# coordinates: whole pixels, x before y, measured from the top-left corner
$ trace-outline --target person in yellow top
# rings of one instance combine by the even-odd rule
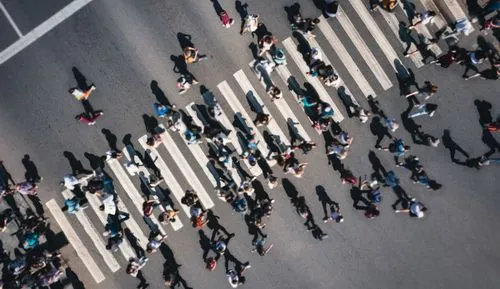
[[[206,55],[200,55],[198,51],[198,49],[191,47],[188,46],[183,49],[185,61],[188,64],[192,63],[196,63],[206,58]]]
[[[73,95],[76,99],[82,101],[87,100],[91,93],[93,91],[97,88],[96,87],[93,83],[88,89],[84,91],[77,87],[71,88],[68,92]]]

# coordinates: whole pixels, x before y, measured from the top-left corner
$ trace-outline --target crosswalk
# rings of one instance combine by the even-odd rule
[[[406,0],[400,0],[396,13],[390,13],[381,9],[376,12],[369,11],[364,0],[351,0],[345,3],[350,9],[340,7],[338,16],[334,19],[325,19],[322,15],[315,34],[324,36],[326,43],[318,37],[309,39],[295,35],[282,40],[277,44],[286,54],[288,64],[277,65],[266,80],[259,77],[255,69],[256,60],[232,74],[232,78],[223,81],[217,85],[217,89],[203,93],[200,99],[182,109],[184,114],[191,117],[194,124],[202,128],[211,124],[201,107],[215,108],[212,118],[229,131],[228,144],[234,151],[236,157],[244,154],[247,149],[246,135],[252,134],[261,153],[265,156],[271,155],[271,148],[267,143],[269,134],[277,136],[284,145],[290,146],[294,140],[311,141],[318,137],[300,99],[313,89],[321,101],[327,103],[334,109],[334,121],[342,122],[346,113],[341,98],[345,94],[352,97],[354,104],[371,95],[375,97],[382,92],[393,88],[395,80],[389,76],[412,65],[418,68],[424,65],[420,53],[412,54],[407,63],[402,56],[407,44],[400,39],[401,20],[408,25],[408,18],[400,19],[400,15],[409,14],[404,8]],[[207,153],[213,145],[210,140],[189,144],[185,139],[185,124],[176,133],[160,123],[160,127],[164,129],[159,147],[147,145],[147,134],[136,139],[139,149],[127,145],[122,151],[124,157],[120,159],[107,159],[105,168],[116,183],[115,187],[118,198],[117,209],[131,216],[124,223],[142,248],[146,247],[150,230],[158,230],[163,234],[180,230],[190,221],[190,209],[180,202],[186,190],[196,190],[204,209],[214,208],[215,189],[222,186],[221,171]],[[104,269],[96,264],[104,263],[112,273],[122,268],[125,261],[137,255],[133,246],[127,239],[120,245],[121,259],[106,249],[106,240],[102,233],[107,220],[106,214],[99,209],[100,201],[97,196],[88,194],[89,207],[71,216],[63,213],[60,204],[53,198],[46,205],[96,282],[100,284],[105,278]],[[317,78],[309,74],[310,69],[303,51],[304,44],[321,52],[323,61],[334,66],[330,59],[338,59],[354,82],[347,84],[342,76],[330,87],[325,85]],[[432,38],[431,32],[440,29],[463,16],[456,6],[456,0],[420,0],[419,7],[437,11],[437,16],[430,24],[417,26],[414,32]],[[181,212],[167,225],[161,223],[156,212],[149,217],[142,216],[144,202],[151,198],[152,194],[160,199],[159,212],[179,208]],[[163,182],[154,188],[149,188],[150,169],[144,165],[142,155],[149,157],[163,177]],[[281,89],[283,97],[272,101],[266,92],[270,82]],[[258,112],[271,115],[271,120],[266,126],[257,127],[253,120]],[[247,159],[243,159],[244,167],[254,177],[263,173],[259,166],[250,164]],[[242,177],[235,165],[228,168],[230,177],[237,184],[242,183]],[[77,226],[82,228],[92,243],[85,244],[76,232]],[[345,41],[350,41],[362,59],[353,55],[348,49]],[[437,45],[431,49],[437,56],[444,51]],[[66,199],[72,197],[72,192],[66,189],[61,195]],[[360,91],[362,95],[353,95],[348,86]],[[305,115],[309,122],[301,123],[299,114]],[[228,109],[223,111],[219,102],[226,102]],[[365,72],[358,67],[361,63],[370,69]],[[276,160],[267,160],[270,167],[276,165]],[[411,43],[410,52],[417,50],[415,44]],[[272,57],[268,54],[264,57],[272,63]],[[164,151],[172,161],[164,160]],[[127,209],[124,199],[133,206]],[[355,26],[353,22],[363,25],[363,29]],[[392,71],[386,71],[383,67],[391,67]],[[369,48],[369,42],[377,43]],[[336,54],[324,53],[331,50]],[[347,34],[348,40],[341,38]],[[95,217],[99,222],[91,222]]]

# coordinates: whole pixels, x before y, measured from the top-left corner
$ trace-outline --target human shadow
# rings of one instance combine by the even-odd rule
[[[325,218],[327,218],[329,215],[328,207],[338,205],[338,203],[334,202],[328,195],[324,187],[320,185],[319,185],[314,189],[316,189],[316,193],[318,197],[318,200],[321,202]]]
[[[384,138],[386,135],[389,139],[393,139],[393,137],[390,133],[388,129],[388,128],[383,125],[382,124],[379,117],[378,116],[374,116],[370,124],[370,129],[373,135],[375,135],[377,138],[375,145],[376,148],[380,147],[380,144]]]
[[[413,19],[415,18],[416,14],[415,8],[416,10],[415,4],[407,0],[402,0],[403,6],[403,8],[406,12],[406,14],[408,18],[408,22],[411,24],[413,24]]]
[[[178,33],[177,34],[177,38],[181,47],[182,50],[187,47],[191,47],[194,48],[194,45],[191,40],[192,40],[192,36],[191,35],[180,32]]]
[[[488,157],[494,154],[497,149],[500,153],[500,144],[495,138],[490,131],[486,128],[484,128],[482,132],[482,136],[481,141],[482,139],[483,143],[487,145],[490,150],[484,155]]]
[[[22,163],[25,168],[26,172],[25,173],[25,179],[30,182],[33,183],[37,183],[41,181],[42,177],[39,175],[38,170],[35,164],[31,159],[29,154],[25,154],[22,160]]]
[[[392,189],[397,198],[395,202],[391,205],[394,210],[396,210],[398,205],[402,204],[401,205],[403,209],[407,209],[409,207],[409,203],[411,198],[401,186],[397,185],[395,186],[393,186]]]
[[[219,221],[220,217],[214,214],[214,212],[210,209],[208,210],[207,211],[207,227],[213,230],[212,236],[211,240],[214,240],[214,235],[215,235],[221,231],[223,231],[226,236],[234,236],[234,234],[228,232],[228,231],[225,227],[221,225]]]
[[[364,211],[368,210],[371,206],[371,202],[363,195],[363,191],[358,187],[353,185],[350,191],[350,195],[353,202],[353,207],[357,210],[364,210]],[[362,203],[364,206],[358,204]]]
[[[77,81],[77,86],[80,90],[84,91],[88,90],[90,86],[87,81],[86,77],[75,67],[72,67],[72,72],[76,81]]]
[[[414,120],[414,119],[409,117],[409,114],[413,108],[413,105],[410,104],[407,110],[406,110],[401,114],[401,118],[403,126],[410,134],[413,141],[415,143],[417,142],[417,138],[421,133],[422,134],[420,130],[421,126],[417,124]]]
[[[235,8],[240,17],[242,22],[244,22],[244,19],[249,15],[248,10],[248,3],[244,3],[244,4],[240,1],[239,0],[235,2]]]
[[[213,4],[213,6],[217,16],[221,15],[219,14],[225,11],[222,7],[218,0],[210,0]]]
[[[171,248],[165,244],[160,245],[160,251],[163,256],[165,260],[163,267],[163,274],[165,281],[165,285],[170,289],[177,288],[181,283],[184,289],[192,289],[188,284],[186,280],[180,275],[179,269],[182,265],[178,264],[175,258],[175,256]]]
[[[124,230],[124,234],[136,254],[137,257],[140,258],[146,256],[145,251],[141,246],[139,242],[139,239],[131,232],[129,228],[125,228]]]
[[[458,151],[468,159],[470,157],[468,153],[457,144],[452,138],[450,132],[450,130],[446,129],[443,131],[442,142],[444,147],[448,149],[450,154],[450,158],[452,162],[457,162],[457,160],[455,157],[456,152]]]
[[[248,214],[244,216],[244,219],[247,226],[249,235],[253,236],[252,241],[252,245],[253,243],[254,245],[259,238],[259,234],[262,238],[266,238],[268,236],[262,232],[261,228],[258,227],[255,223],[255,221],[253,217]]]
[[[171,104],[170,102],[163,91],[159,86],[158,82],[156,80],[152,80],[150,84],[150,87],[153,94],[155,95],[157,102],[166,106],[171,106]],[[175,72],[175,68],[174,66],[174,70]]]
[[[198,230],[199,238],[199,244],[202,250],[203,254],[202,253],[202,258],[205,263],[208,261],[207,257],[212,247],[211,246],[211,241],[208,237],[202,229]]]
[[[298,32],[294,32],[293,35],[297,40],[298,42],[297,50],[302,56],[304,61],[308,64],[309,64],[310,60],[310,54],[312,49],[309,43],[302,33]]]
[[[336,171],[341,172],[343,168],[343,165],[341,161],[335,154],[330,154],[332,155],[328,155],[328,164],[332,166],[333,170]]]
[[[407,46],[403,52],[405,56],[409,51],[413,42],[416,48],[418,45],[417,41],[415,39],[411,34],[411,30],[407,28],[407,23],[403,21],[399,21],[399,29],[398,34],[401,41],[405,43],[406,47]]]
[[[254,180],[252,183],[252,187],[254,188],[255,192],[255,201],[260,202],[265,201],[265,200],[269,201],[273,200],[271,198],[264,188],[263,184],[258,180]]]
[[[103,170],[105,166],[105,156],[98,156],[94,154],[86,152],[84,155],[88,160],[92,169],[95,170]]]
[[[283,188],[286,194],[290,199],[291,203],[294,204],[296,203],[298,199],[299,193],[296,188],[290,180],[286,178],[283,178],[282,181]]]
[[[117,146],[117,140],[118,140],[116,135],[112,133],[109,129],[103,128],[101,131],[104,135],[108,144],[109,148],[113,151],[118,152],[120,151]]]
[[[268,179],[269,177],[273,175],[273,171],[272,169],[264,157],[261,156],[257,158],[257,164],[261,169],[263,173],[264,178]]]
[[[65,270],[66,279],[64,280],[63,284],[63,288],[67,288],[66,287],[67,284],[71,284],[72,288],[75,289],[85,289],[85,285],[84,284],[80,279],[76,273],[70,268],[72,267],[67,266]]]
[[[368,156],[368,157],[373,169],[375,178],[380,181],[383,180],[383,175],[384,177],[387,173],[386,169],[385,169],[380,160],[376,154],[373,150],[370,150]]]
[[[484,100],[480,100],[476,99],[474,102],[475,105],[479,114],[479,123],[483,126],[493,122],[493,118],[491,112],[492,106],[490,102]]]
[[[68,160],[69,161],[72,172],[72,175],[77,176],[75,175],[82,174],[89,174],[93,172],[90,170],[85,169],[83,165],[80,160],[76,159],[76,158],[73,153],[72,153],[68,151],[64,151],[63,154]]]
[[[142,115],[145,126],[146,132],[150,134],[154,134],[155,133],[155,129],[158,127],[159,123],[157,119],[153,116],[146,114],[144,114]]]
[[[295,16],[300,14],[300,4],[298,3],[294,3],[293,5],[289,6],[285,6],[284,9],[287,14],[287,18],[290,23],[295,23],[294,15]]]

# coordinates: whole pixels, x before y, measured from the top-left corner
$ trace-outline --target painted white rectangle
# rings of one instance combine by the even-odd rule
[[[167,130],[163,124],[159,124],[165,131],[162,142],[165,147],[178,167],[193,190],[195,190],[203,206],[207,209],[213,208],[214,204],[208,193],[203,186],[197,177],[195,173],[184,157],[184,156],[177,146]]]
[[[307,141],[311,141],[311,139],[290,108],[287,103],[284,96],[279,99],[274,99],[273,102],[275,104],[282,116],[286,121],[288,125],[293,124],[296,129],[298,134]],[[288,79],[284,79],[280,72],[278,71],[281,77],[285,84],[288,84]],[[256,61],[249,62],[249,66],[253,69]],[[278,65],[274,68],[277,70],[281,67],[285,68],[288,72],[288,69],[282,65]],[[294,92],[289,90],[294,96],[298,103],[298,99]],[[263,80],[260,81],[265,89],[266,86]],[[285,90],[282,90],[283,95],[286,95]],[[246,78],[244,74],[242,75]],[[291,76],[291,74],[287,73]],[[271,57],[270,55],[267,56]],[[235,77],[236,79],[236,72]]]
[[[457,22],[457,20],[464,18],[468,18],[467,14],[465,12],[462,8],[462,7],[458,2],[457,0],[436,0],[436,4],[439,8],[440,11],[444,14],[448,21],[448,22],[453,23]],[[473,25],[469,25],[469,29],[468,33],[470,33],[474,31]]]
[[[299,68],[306,79],[315,89],[321,101],[329,104],[334,110],[334,114],[333,119],[337,122],[341,122],[344,118],[339,109],[324,87],[321,82],[317,78],[307,74],[310,70],[309,67],[302,57],[302,56],[297,50],[297,46],[290,37],[282,42],[284,47],[293,60]]]
[[[99,209],[101,202],[96,195],[92,194],[87,194],[87,199],[90,206],[94,211],[100,220],[103,225],[103,229],[107,222],[107,214]],[[120,250],[124,257],[127,262],[130,258],[134,258],[137,256],[136,255],[129,242],[125,237],[124,235],[124,240],[120,245]],[[104,228],[103,231],[104,233]]]
[[[434,38],[428,29],[425,25],[421,24],[422,25],[418,25],[414,28],[418,34],[422,35],[428,39],[432,39]],[[432,45],[431,47],[431,51],[437,56],[443,53],[442,52],[442,51],[438,45]],[[402,0],[399,0],[399,3],[401,7],[404,7],[404,4]],[[405,15],[408,17],[408,13],[407,13],[406,9],[402,9]],[[403,0],[406,1],[408,0]]]
[[[56,199],[50,199],[45,205],[49,210],[70,243],[73,247],[78,256],[81,260],[94,279],[96,283],[100,283],[105,280],[105,276],[99,268],[95,261],[91,256],[90,253],[79,237],[77,233],[75,232],[73,224],[70,223],[55,200]]]
[[[117,261],[114,257],[111,251],[106,249],[106,245],[103,239],[101,234],[99,233],[83,210],[80,210],[74,214],[82,226],[96,248],[103,258],[104,261],[113,273],[119,270],[120,266]],[[73,193],[69,190],[66,190],[61,193],[65,199],[70,199],[74,197]]]
[[[195,103],[194,102],[189,104],[185,107],[186,112],[192,117],[194,122],[197,126],[204,127],[204,126],[203,122],[199,119],[197,111],[192,107],[196,107]],[[211,171],[206,165],[205,168],[205,173],[209,178],[212,182],[212,184],[215,188],[217,185],[217,181],[218,180],[214,179],[214,175]],[[238,174],[235,168],[230,168],[231,176],[237,185],[241,183],[241,179]],[[216,175],[220,180],[220,175],[219,177],[217,173]],[[211,140],[207,139],[208,142],[211,142]],[[230,134],[234,136],[234,133]],[[210,166],[213,167],[212,163]]]
[[[377,43],[381,50],[396,72],[398,72],[394,62],[397,61],[402,64],[402,63],[393,47],[392,47],[390,43],[385,36],[385,34],[379,27],[366,7],[362,0],[350,0],[349,2],[352,6],[359,17],[363,22],[373,38]]]
[[[252,120],[243,108],[238,99],[230,87],[226,80],[217,85],[218,89],[219,89],[233,111],[235,113],[239,113],[245,119],[246,123],[255,133],[255,138],[258,142],[257,147],[265,157],[269,155],[269,149],[263,137],[260,132],[255,126]],[[272,166],[277,162],[273,160],[268,162]]]
[[[369,95],[375,95],[374,90],[368,82],[344,46],[341,41],[331,27],[321,15],[320,18],[321,20],[318,26],[333,49],[347,70],[362,92],[366,97]]]
[[[256,91],[242,70],[240,70],[233,74],[233,75],[243,91],[246,96],[251,91],[255,99],[261,107],[263,113],[271,115],[261,98]],[[270,133],[279,136],[280,139],[285,145],[290,146],[290,142],[287,137],[281,129],[274,118],[271,118],[267,126]]]
[[[393,13],[386,11],[383,9],[378,9],[386,22],[387,22],[390,28],[391,29],[402,46],[406,48],[406,43],[401,40],[399,36],[399,21]],[[419,51],[418,53],[413,54],[409,57],[418,69],[424,65],[422,61],[422,57]],[[414,43],[411,43],[410,48],[408,51],[411,52],[418,50],[417,49]]]
[[[339,22],[343,29],[349,37],[357,50],[379,82],[383,89],[387,90],[393,86],[391,81],[371,51],[368,47],[366,43],[358,32],[353,24],[344,12],[340,6],[339,9],[339,13],[336,18]],[[326,23],[326,19],[321,15],[322,20],[318,26],[318,27],[322,32],[323,34],[328,35],[333,31],[331,27]],[[340,59],[344,61],[344,56],[339,55]],[[345,67],[349,67],[348,63],[344,62]],[[333,47],[333,43],[329,42],[331,43]],[[342,52],[344,53],[348,51]]]
[[[150,174],[148,170],[144,166],[139,158],[135,157],[134,158],[135,163],[138,164],[138,169],[140,173],[143,173],[146,178],[149,178]],[[139,195],[139,199],[135,195],[133,202],[136,207],[141,213],[143,212],[142,207],[143,203],[146,199]],[[152,221],[159,229],[162,234],[166,234],[165,230],[158,220],[158,218],[154,212],[150,217]],[[176,222],[170,223],[175,232],[184,226],[183,225],[179,218],[176,218]],[[126,147],[122,151],[128,161],[131,161],[131,157]],[[181,192],[181,196],[179,199],[175,193],[174,195],[177,199],[180,204],[180,199],[183,195]],[[121,171],[120,174],[126,174],[123,168],[120,166]],[[158,158],[157,162],[163,160],[160,158]],[[162,174],[163,177],[166,178],[166,176]],[[139,194],[137,190],[135,191]]]
[[[69,4],[32,30],[0,53],[0,64],[5,62],[44,35],[59,24],[89,3],[93,0],[74,0]]]

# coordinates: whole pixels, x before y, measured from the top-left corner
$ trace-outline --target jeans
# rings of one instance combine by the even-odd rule
[[[428,114],[428,111],[426,109],[425,104],[423,104],[418,107],[416,112],[412,114],[411,114],[407,117],[411,118],[415,118],[415,117]]]

